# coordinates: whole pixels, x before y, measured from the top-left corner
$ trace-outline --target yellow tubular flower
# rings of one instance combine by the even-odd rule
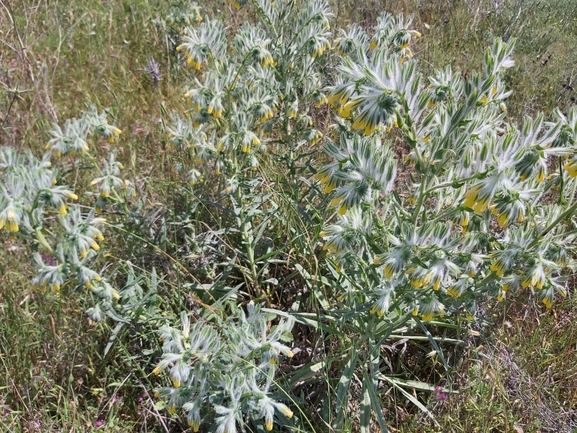
[[[577,161],[569,161],[564,167],[564,168],[568,173],[571,177],[577,177]]]
[[[489,204],[489,199],[487,198],[484,199],[478,202],[473,206],[473,210],[477,213],[482,213],[488,208]]]
[[[342,196],[337,196],[331,200],[330,205],[333,207],[337,207],[341,202],[343,198]]]
[[[428,312],[422,316],[422,320],[425,321],[429,321],[433,320],[433,312]]]
[[[549,297],[545,297],[542,301],[544,305],[545,305],[547,309],[550,309],[552,305],[552,301]]]
[[[503,228],[507,226],[507,223],[508,215],[504,213],[500,215],[499,214],[498,220],[497,218],[499,227]]]
[[[477,201],[478,196],[482,188],[480,185],[475,185],[465,193],[465,197],[464,206],[471,208],[474,206]]]
[[[294,414],[286,405],[281,403],[277,403],[275,406],[283,415],[290,419],[291,418],[292,418]]]
[[[411,280],[411,284],[413,287],[420,288],[423,286],[423,280],[421,279],[417,279],[415,280]]]
[[[14,233],[19,231],[19,227],[17,223],[15,221],[11,221],[10,224],[10,226],[8,228],[10,231]]]
[[[504,274],[504,268],[498,261],[494,261],[491,265],[490,268],[491,271],[495,272],[497,276],[502,277]]]
[[[394,271],[392,267],[391,266],[387,264],[384,268],[384,274],[387,279],[391,279],[393,275]]]
[[[352,129],[360,130],[365,129],[367,125],[366,124],[359,116],[353,123],[352,127],[354,128]]]
[[[447,291],[447,295],[448,295],[456,299],[459,298],[460,294],[458,290],[454,287],[450,287]]]
[[[539,183],[543,182],[543,181],[545,178],[545,169],[544,171],[543,167],[540,167],[537,174],[536,181]]]
[[[364,132],[366,136],[372,135],[375,130],[376,129],[374,125],[367,125],[365,128]]]

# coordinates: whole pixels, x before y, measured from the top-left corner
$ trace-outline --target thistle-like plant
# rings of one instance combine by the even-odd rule
[[[574,108],[566,116],[557,111],[548,123],[542,115],[526,119],[520,128],[507,118],[506,98],[511,94],[505,89],[503,75],[512,65],[513,41],[506,43],[498,40],[486,51],[482,71],[467,78],[446,68],[426,81],[418,71],[418,62],[413,58],[408,43],[418,33],[407,28],[409,23],[386,14],[380,18],[371,37],[356,26],[342,32],[337,45],[343,56],[335,84],[329,88],[328,99],[336,115],[332,138],[327,140],[326,151],[332,160],[315,174],[337,213],[322,233],[330,265],[350,286],[358,288],[347,295],[366,313],[368,323],[382,323],[387,328],[404,323],[419,324],[449,315],[461,314],[472,320],[488,294],[502,301],[508,292],[530,291],[550,309],[556,294],[566,294],[575,234],[573,218],[577,209],[575,197],[577,112]]]
[[[486,53],[483,73],[465,79],[447,69],[438,73],[424,89],[414,61],[404,61],[403,46],[395,32],[388,30],[391,37],[382,36],[380,43],[368,49],[360,43],[367,37],[359,37],[358,61],[345,57],[340,68],[340,84],[335,85],[329,98],[342,118],[336,141],[327,145],[327,152],[335,161],[322,168],[316,176],[331,194],[332,203],[343,216],[325,231],[326,248],[338,263],[351,254],[357,257],[358,247],[351,249],[341,233],[354,233],[365,238],[362,259],[382,271],[382,279],[394,282],[396,302],[389,304],[409,310],[427,320],[460,307],[473,314],[481,291],[489,291],[502,300],[506,291],[519,286],[533,289],[549,308],[556,292],[564,294],[572,229],[564,223],[574,214],[572,158],[574,152],[575,110],[567,117],[555,112],[556,121],[546,123],[542,114],[533,119],[527,118],[521,130],[506,120],[505,98],[510,94],[503,88],[502,73],[514,64],[511,58],[513,45],[497,41]],[[393,140],[401,139],[407,147],[402,170],[411,174],[411,181],[394,178],[400,164],[391,154]],[[347,211],[368,220],[360,230],[352,226]],[[391,24],[382,19],[379,24],[385,27],[398,25],[389,17]],[[376,308],[378,315],[386,314],[388,309]],[[375,35],[387,35],[377,26]]]
[[[180,317],[180,327],[161,327],[159,331],[163,345],[163,357],[152,373],[159,375],[164,369],[169,372],[171,384],[156,391],[157,396],[166,399],[169,413],[184,412],[190,427],[197,432],[202,424],[213,425],[213,431],[234,433],[251,418],[256,425],[263,423],[267,431],[272,430],[275,419],[282,424],[293,416],[293,412],[279,400],[284,399],[284,395],[275,395],[275,374],[280,356],[293,357],[292,350],[282,342],[291,338],[292,320],[282,320],[269,330],[271,318],[252,303],[248,303],[246,313],[239,307],[229,318],[221,318],[215,315],[210,319],[196,318],[192,324],[189,314],[183,311]]]
[[[325,2],[308,2],[300,9],[294,1],[284,0],[279,2],[257,1],[237,3],[239,7],[246,5],[256,10],[257,22],[245,22],[233,35],[229,35],[223,23],[218,20],[205,19],[197,25],[187,26],[177,50],[191,70],[191,79],[184,94],[191,107],[190,111],[173,116],[173,120],[167,124],[168,140],[180,154],[178,165],[196,191],[202,192],[201,183],[211,181],[211,201],[229,203],[242,239],[243,248],[236,253],[242,260],[242,271],[250,287],[256,287],[267,264],[254,255],[256,246],[279,205],[271,202],[271,198],[261,193],[264,185],[274,181],[280,187],[290,186],[298,202],[301,193],[298,177],[304,170],[304,164],[299,165],[299,150],[311,146],[321,138],[320,127],[315,125],[313,111],[326,103],[320,66],[323,54],[330,46],[329,18],[331,14]],[[264,178],[262,166],[279,164],[287,166],[287,175],[279,173],[277,179]]]
[[[0,229],[5,228],[15,236],[31,241],[35,249],[34,261],[38,270],[32,284],[41,289],[59,291],[67,282],[69,290],[85,287],[95,294],[100,301],[109,304],[121,296],[101,272],[94,269],[96,256],[104,237],[101,229],[106,219],[95,216],[98,206],[85,208],[71,202],[80,199],[73,189],[58,183],[66,178],[66,173],[53,167],[51,160],[55,157],[83,158],[90,161],[90,136],[100,136],[113,143],[122,131],[108,123],[106,114],[97,112],[94,107],[79,118],[67,120],[62,127],[54,124],[50,132],[51,138],[46,147],[47,151],[40,160],[30,153],[19,152],[12,148],[0,147],[0,179],[2,183],[2,194],[0,198]],[[118,176],[122,165],[115,160],[115,155],[112,151],[100,170],[101,175],[92,185],[99,184],[101,197],[110,197],[110,192],[115,191],[115,199],[123,201],[127,191],[131,189],[129,182],[121,180]]]

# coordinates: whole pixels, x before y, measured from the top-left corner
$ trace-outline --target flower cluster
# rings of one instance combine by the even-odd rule
[[[292,321],[282,320],[268,332],[268,316],[251,302],[245,311],[239,308],[234,315],[226,319],[214,319],[214,324],[203,321],[191,322],[187,313],[181,313],[179,328],[163,327],[159,331],[163,346],[163,357],[152,373],[156,375],[167,369],[170,378],[171,386],[159,388],[155,395],[168,400],[168,412],[172,414],[179,409],[185,413],[190,427],[197,432],[203,422],[208,421],[210,412],[214,411],[218,415],[214,420],[217,426],[215,431],[237,432],[237,426],[243,422],[243,413],[263,418],[266,431],[272,430],[276,411],[291,419],[293,413],[287,406],[271,397],[274,377],[280,355],[293,357],[291,350],[280,341],[290,336]]]
[[[194,71],[202,71],[202,75],[195,74],[184,95],[192,108],[185,116],[175,115],[172,122],[167,125],[168,139],[178,150],[191,149],[193,154],[192,164],[183,170],[192,186],[208,178],[207,168],[212,168],[215,175],[226,175],[226,181],[222,184],[224,194],[238,192],[237,186],[253,176],[267,154],[267,149],[272,147],[284,151],[298,148],[306,143],[316,144],[324,135],[315,127],[309,112],[310,101],[320,108],[327,100],[322,88],[322,77],[317,66],[319,59],[330,46],[329,19],[331,15],[326,2],[310,2],[298,13],[292,13],[292,6],[286,2],[259,1],[253,2],[258,14],[262,15],[262,24],[246,22],[229,39],[222,22],[216,20],[206,21],[196,26],[188,26],[177,50]],[[239,8],[248,2],[237,2]],[[278,130],[284,131],[279,138]]]
[[[333,160],[314,175],[341,216],[321,233],[331,260],[337,259],[340,271],[369,278],[361,285],[373,288],[364,293],[373,313],[380,317],[403,310],[428,321],[461,310],[473,316],[482,293],[490,293],[501,301],[510,290],[533,289],[549,309],[556,293],[565,295],[572,236],[562,223],[576,213],[577,205],[572,193],[577,172],[576,153],[577,111],[573,110],[566,116],[556,111],[554,121],[545,122],[543,115],[526,119],[521,128],[506,122],[504,100],[511,94],[504,88],[502,73],[513,65],[511,58],[513,45],[497,41],[486,51],[484,72],[467,79],[447,69],[438,72],[426,88],[409,51],[410,39],[418,34],[407,28],[410,23],[385,14],[379,19],[369,46],[367,35],[355,26],[341,36],[339,49],[348,56],[343,58],[336,84],[330,87],[328,99],[336,114],[335,139],[326,145],[326,152]],[[393,138],[401,136],[410,149],[404,161],[403,170],[410,174],[411,181],[396,179],[399,162],[392,155]],[[549,193],[555,189],[565,206],[556,204]],[[555,170],[554,159],[559,159],[564,170]],[[362,227],[352,221],[365,221]]]

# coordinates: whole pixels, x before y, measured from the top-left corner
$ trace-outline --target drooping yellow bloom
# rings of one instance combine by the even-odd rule
[[[363,130],[367,127],[367,123],[360,117],[359,117],[357,118],[356,118],[352,125],[353,129],[358,130]]]
[[[379,316],[377,317],[381,317],[383,316],[383,312],[378,308],[376,307],[378,306],[373,306],[373,307],[370,312],[370,313]]]
[[[422,279],[414,279],[416,280],[411,280],[411,284],[412,286],[417,288],[421,288],[423,285],[424,284]]]
[[[539,167],[537,174],[536,181],[539,183],[543,182],[543,181],[545,178],[545,171],[543,167]]]
[[[473,210],[477,213],[482,213],[487,209],[489,205],[489,201],[488,197],[487,197],[479,201],[473,206]]]
[[[552,301],[551,298],[547,297],[545,297],[542,301],[544,305],[545,305],[547,309],[550,309],[552,305]]]
[[[341,202],[343,198],[343,196],[336,196],[331,200],[330,205],[333,207],[337,207]]]
[[[499,216],[497,219],[499,227],[503,228],[507,226],[507,222],[508,216],[506,213],[504,213],[500,215]]]
[[[394,270],[391,266],[387,264],[384,268],[384,274],[387,279],[391,279],[393,275],[394,271]]]
[[[465,193],[465,197],[464,206],[471,208],[474,206],[477,201],[478,196],[482,189],[482,185],[475,185]]]
[[[577,161],[573,160],[571,161],[569,161],[564,167],[564,168],[568,173],[571,177],[577,177]]]
[[[292,418],[294,414],[293,413],[285,404],[280,403],[276,403],[275,405],[278,410],[285,416],[290,419],[291,418]]]
[[[504,273],[505,270],[503,265],[497,261],[493,261],[490,267],[490,270],[494,272],[497,276],[501,277],[505,274]]]
[[[15,221],[11,220],[8,220],[6,224],[7,229],[12,232],[15,233],[19,231],[19,227],[17,223]]]
[[[423,321],[429,321],[433,320],[433,312],[431,311],[432,312],[428,312],[423,315],[422,318]]]
[[[450,287],[447,291],[447,295],[448,295],[456,299],[459,298],[460,294],[459,290],[457,289],[453,286],[454,287]]]

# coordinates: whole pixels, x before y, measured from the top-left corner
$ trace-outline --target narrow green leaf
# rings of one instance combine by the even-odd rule
[[[420,326],[423,331],[433,347],[439,356],[440,359],[445,368],[448,368],[448,364],[442,352],[435,339],[432,335],[424,325],[420,319],[416,317],[414,317],[415,322]]]
[[[338,385],[337,390],[335,409],[337,414],[336,427],[340,427],[346,415],[346,408],[348,400],[348,392],[353,375],[358,361],[357,348],[354,343],[350,351],[348,360]]]
[[[360,433],[370,433],[371,409],[371,399],[369,391],[371,387],[370,379],[366,377],[363,383],[363,397],[361,403],[360,428]]]
[[[370,397],[371,405],[373,411],[377,419],[381,433],[388,433],[388,428],[383,414],[379,396],[376,389],[376,380],[367,376],[363,382],[372,385],[367,388]],[[377,378],[380,378],[380,374],[376,374]]]

